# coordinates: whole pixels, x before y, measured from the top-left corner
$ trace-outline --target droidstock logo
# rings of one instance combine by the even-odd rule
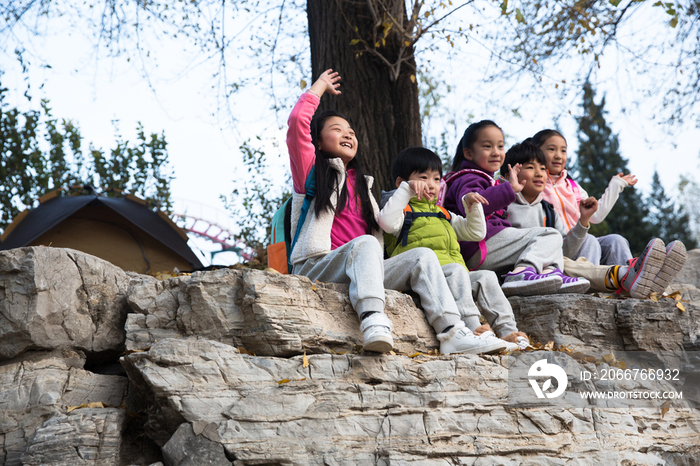
[[[561,396],[564,392],[567,386],[567,379],[566,372],[559,366],[555,364],[551,364],[547,363],[546,359],[541,359],[534,363],[530,368],[528,372],[529,381],[538,398],[555,398]],[[552,386],[552,377],[556,379],[558,385],[555,391],[549,393],[545,393]],[[536,380],[533,380],[532,377],[547,377],[541,388]]]

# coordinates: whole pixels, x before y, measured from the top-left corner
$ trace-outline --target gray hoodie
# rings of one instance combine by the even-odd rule
[[[542,198],[541,193],[532,203],[528,203],[521,193],[517,193],[515,201],[508,206],[508,220],[514,228],[523,228],[540,227],[545,226],[545,212],[541,202]],[[589,229],[588,227],[583,227],[579,221],[568,233],[566,227],[555,211],[555,228],[563,235],[563,255],[569,258],[575,257],[581,246]]]

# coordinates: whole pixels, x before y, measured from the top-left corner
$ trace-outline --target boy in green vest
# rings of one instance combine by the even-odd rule
[[[462,198],[467,214],[466,218],[447,211],[437,204],[442,174],[442,162],[436,154],[425,148],[413,147],[400,151],[392,165],[392,176],[396,184],[396,190],[383,193],[378,222],[384,232],[386,252],[391,257],[415,248],[425,247],[434,251],[439,259],[443,273],[464,325],[457,325],[440,333],[437,337],[441,340],[452,337],[451,333],[459,332],[494,345],[501,343],[507,351],[525,349],[529,344],[529,339],[524,333],[518,331],[510,304],[503,293],[495,273],[491,271],[468,271],[462,256],[458,241],[481,241],[486,235],[486,225],[482,204],[488,202],[478,193],[469,193]],[[489,323],[480,326],[480,309]]]

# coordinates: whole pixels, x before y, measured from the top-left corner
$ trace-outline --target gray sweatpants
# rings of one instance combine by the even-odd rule
[[[627,265],[627,261],[632,258],[632,254],[630,250],[629,243],[625,238],[617,234],[612,234],[600,237],[587,234],[577,254],[573,259],[575,260],[581,257],[585,258],[594,265]]]
[[[518,331],[510,303],[503,293],[496,274],[490,270],[467,271],[461,264],[448,264],[443,267],[448,284],[457,303],[465,325],[473,331],[480,325],[479,314],[482,313],[497,336],[502,337]]]
[[[363,235],[353,240],[323,256],[311,258],[293,267],[293,274],[306,275],[309,279],[323,282],[350,283],[349,294],[351,304],[359,316],[368,311],[384,312],[385,288],[400,291],[414,291],[420,298],[422,307],[430,324],[438,333],[460,321],[460,313],[437,257],[430,248],[416,248],[405,252],[387,260],[383,260],[383,251],[377,239],[370,235]]]
[[[563,270],[563,255],[562,251],[563,241],[561,234],[554,228],[541,227],[525,228],[515,228],[509,227],[499,232],[486,241],[487,256],[479,268],[479,254],[475,254],[468,260],[467,265],[470,270],[478,268],[482,270],[491,270],[499,272],[521,266],[531,266],[540,274],[544,268],[551,267]]]

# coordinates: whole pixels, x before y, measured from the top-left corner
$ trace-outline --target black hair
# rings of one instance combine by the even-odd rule
[[[478,137],[479,132],[483,129],[490,126],[496,127],[502,132],[504,131],[494,122],[490,120],[482,120],[478,122],[470,124],[465,131],[463,136],[457,146],[452,165],[452,171],[459,171],[464,160],[464,149],[472,149],[472,148]]]
[[[528,138],[523,141],[514,145],[506,152],[504,162],[500,170],[501,175],[507,176],[509,172],[508,165],[513,166],[516,164],[525,164],[535,161],[546,167],[546,160],[544,154],[540,148],[533,143],[533,138]]]
[[[393,163],[391,172],[393,181],[400,177],[404,180],[408,180],[413,173],[420,173],[430,171],[437,171],[442,178],[442,160],[432,151],[422,147],[409,147],[399,152]]]
[[[559,131],[552,129],[545,129],[537,133],[531,138],[533,143],[538,147],[541,147],[547,140],[553,136],[559,136],[566,141],[566,139]]]
[[[324,210],[333,211],[338,214],[346,207],[348,191],[347,182],[341,187],[335,186],[339,171],[329,163],[329,159],[336,157],[323,151],[319,147],[320,135],[326,121],[333,117],[339,117],[347,120],[343,115],[331,110],[326,110],[313,117],[310,124],[310,132],[315,151],[316,202],[314,209],[315,215],[319,216]],[[348,163],[346,169],[355,169],[355,195],[359,200],[362,216],[366,223],[368,229],[367,233],[372,233],[380,230],[370,199],[371,194],[365,176],[358,150],[354,158]],[[331,201],[331,193],[340,188],[335,212]]]

